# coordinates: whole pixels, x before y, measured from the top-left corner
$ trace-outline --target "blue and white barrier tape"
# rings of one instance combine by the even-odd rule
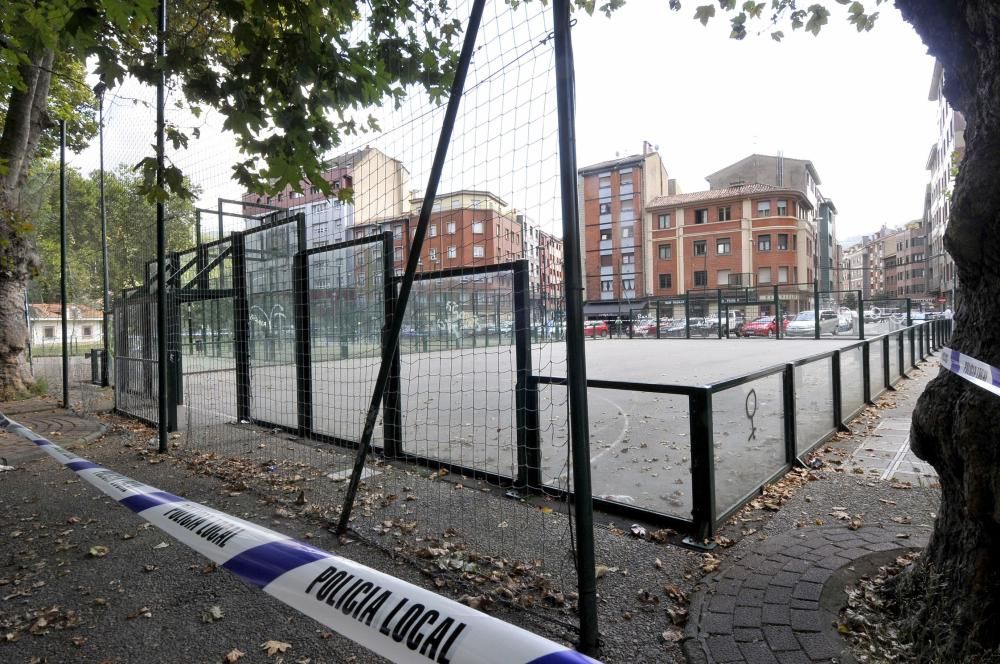
[[[520,663],[537,664],[592,663],[596,660],[440,595],[271,530],[145,484],[77,456],[0,414],[0,427],[28,439],[96,488],[181,542],[270,595],[372,651],[396,663]]]
[[[1000,396],[1000,369],[944,346],[941,351],[940,360],[943,367],[974,384]]]

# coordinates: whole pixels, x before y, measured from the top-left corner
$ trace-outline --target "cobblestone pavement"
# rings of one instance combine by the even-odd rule
[[[840,606],[836,595],[843,597],[842,586],[831,582],[841,570],[857,567],[868,558],[880,559],[902,549],[925,546],[930,529],[893,524],[892,529],[874,525],[852,530],[845,526],[830,526],[792,531],[768,540],[727,569],[706,580],[708,588],[694,598],[690,610],[691,620],[687,629],[685,651],[690,662],[749,662],[755,664],[806,664],[837,661],[846,642],[836,632],[835,622]]]
[[[104,433],[105,427],[99,421],[79,416],[59,407],[55,401],[45,397],[15,402],[0,402],[0,412],[21,424],[65,447],[91,440]],[[16,434],[0,431],[0,457],[6,460],[6,465],[16,465],[35,458],[45,456],[44,452],[29,444]]]

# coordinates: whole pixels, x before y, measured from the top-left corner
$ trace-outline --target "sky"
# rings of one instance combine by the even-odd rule
[[[688,192],[709,188],[703,177],[754,152],[812,160],[822,182],[820,190],[838,206],[838,238],[874,231],[884,223],[893,226],[922,217],[924,189],[930,175],[923,167],[936,134],[935,103],[928,101],[933,62],[918,36],[893,7],[884,5],[874,31],[860,34],[842,18],[844,8],[830,1],[833,14],[818,36],[787,31],[785,41],[776,44],[766,33],[739,41],[728,39],[728,23],[718,17],[706,27],[694,20],[692,3],[681,13],[669,12],[666,2],[630,2],[612,18],[592,17],[580,20],[574,33],[578,100],[578,158],[581,165],[640,152],[644,139],[658,147],[669,174]]]
[[[820,175],[822,193],[833,200],[839,212],[837,235],[840,240],[920,218],[928,175],[923,165],[935,137],[936,107],[928,98],[933,62],[916,34],[892,6],[884,6],[874,31],[860,35],[843,17],[843,7],[829,0],[834,15],[818,36],[787,30],[784,42],[775,44],[765,32],[738,42],[728,38],[727,22],[720,16],[705,27],[693,19],[693,4],[680,13],[668,11],[667,3],[633,0],[611,17],[578,15],[573,34],[576,61],[578,162],[579,166],[641,152],[643,140],[657,146],[669,173],[686,192],[708,189],[703,177],[754,152],[811,160]],[[498,1],[488,9],[440,192],[463,188],[489,189],[551,232],[559,233],[557,126],[551,51],[549,7],[532,2],[513,12]],[[343,151],[370,144],[401,160],[410,171],[412,189],[424,187],[443,113],[418,94],[398,109],[374,109],[385,132],[346,141]],[[205,190],[201,204],[211,208],[218,197],[238,198],[241,190],[229,180],[230,168],[240,157],[230,137],[220,132],[221,118],[210,113],[198,123],[203,135],[185,152],[170,151],[170,157]],[[151,91],[128,84],[107,94],[106,164],[134,164],[151,151],[153,108],[133,102],[133,97],[152,101]],[[97,165],[95,147],[70,160],[85,171]],[[168,105],[168,116],[187,126],[196,122]]]

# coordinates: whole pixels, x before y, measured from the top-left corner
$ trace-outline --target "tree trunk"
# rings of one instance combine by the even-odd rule
[[[0,401],[14,398],[24,393],[32,380],[25,357],[25,351],[27,347],[28,331],[25,323],[23,282],[4,279],[0,281]]]
[[[988,662],[1000,657],[1000,398],[943,368],[918,400],[912,423],[911,444],[916,455],[932,464],[940,476],[942,496],[931,541],[916,570],[899,582],[898,597],[921,661]],[[950,220],[944,245],[954,259],[958,276],[957,308],[951,348],[995,366],[1000,366],[1000,118],[1000,8],[994,0],[897,0],[897,5],[941,63],[945,74],[945,95],[951,105],[966,116],[966,151],[956,179]]]
[[[9,95],[0,142],[0,161],[8,167],[0,180],[0,399],[12,398],[23,392],[32,379],[25,357],[28,335],[23,309],[25,286],[39,268],[39,261],[32,242],[30,225],[24,213],[20,191],[26,181],[42,133],[51,126],[47,105],[54,55],[51,50],[43,50],[33,54],[31,63],[22,65],[19,71],[25,84],[23,89],[14,88]]]

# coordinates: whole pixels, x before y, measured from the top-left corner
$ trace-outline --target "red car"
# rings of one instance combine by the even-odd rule
[[[768,316],[763,316],[751,321],[743,324],[739,332],[740,336],[747,337],[754,336],[771,337],[775,336],[777,328],[774,317]]]
[[[607,323],[604,321],[586,321],[584,324],[584,336],[593,338],[602,337],[608,337],[609,333],[609,329]]]

